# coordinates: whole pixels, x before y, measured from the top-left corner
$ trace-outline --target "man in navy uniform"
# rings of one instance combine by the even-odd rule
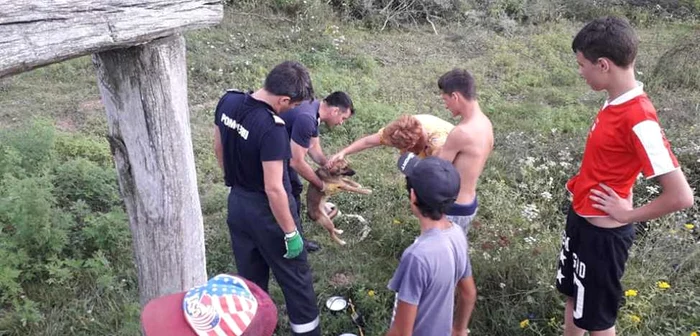
[[[281,115],[291,139],[291,147],[292,157],[290,161],[289,175],[293,195],[297,204],[297,214],[301,219],[301,206],[300,197],[303,190],[303,185],[299,175],[321,190],[325,191],[333,186],[326,186],[322,180],[315,174],[314,170],[305,160],[307,153],[316,164],[323,166],[327,160],[320,145],[319,128],[321,121],[330,127],[340,125],[355,113],[350,95],[340,90],[332,93],[322,100],[314,99],[302,102],[299,106],[286,112]],[[304,239],[306,252],[314,252],[321,249],[316,242]]]
[[[299,62],[287,61],[276,65],[265,78],[264,87],[252,93],[229,91],[219,101],[215,115],[214,149],[220,165],[224,172],[226,185],[231,187],[228,199],[228,225],[238,273],[268,292],[269,270],[271,269],[283,292],[293,335],[321,335],[318,310],[311,272],[299,228],[300,223],[295,200],[292,196],[287,168],[291,153],[289,136],[285,128],[285,122],[278,115],[313,97],[313,88],[307,69]]]

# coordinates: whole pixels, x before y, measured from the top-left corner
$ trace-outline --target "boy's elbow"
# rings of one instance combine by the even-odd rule
[[[675,195],[673,203],[673,208],[677,211],[683,210],[692,207],[694,204],[694,199],[693,190],[688,186],[685,188],[683,188]]]
[[[292,169],[297,170],[299,166],[298,161],[293,158],[289,161],[289,165]]]
[[[266,182],[264,189],[268,197],[273,197],[279,194],[284,193],[285,193],[284,186],[280,183],[275,183],[267,184]]]
[[[304,163],[304,161],[303,157],[295,156],[293,156],[289,163],[291,168],[298,172]]]
[[[681,210],[689,208],[693,206],[694,204],[694,196],[691,190],[678,200],[678,205]]]

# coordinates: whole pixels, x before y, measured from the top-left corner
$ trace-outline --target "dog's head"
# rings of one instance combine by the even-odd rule
[[[330,177],[347,176],[351,176],[355,175],[355,171],[349,167],[348,161],[344,160],[336,160],[330,168],[322,168]]]

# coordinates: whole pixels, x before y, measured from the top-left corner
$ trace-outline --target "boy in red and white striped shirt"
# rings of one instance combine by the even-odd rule
[[[572,48],[576,55],[580,74],[594,91],[607,91],[609,97],[599,112],[589,132],[579,172],[567,182],[566,186],[573,197],[572,207],[569,211],[558,264],[556,283],[558,290],[567,296],[565,315],[565,336],[583,335],[586,329],[594,336],[614,334],[618,307],[622,294],[621,280],[630,247],[634,239],[634,222],[646,221],[693,206],[693,194],[660,126],[655,108],[643,89],[643,85],[635,79],[634,64],[639,38],[626,20],[608,16],[588,23],[573,40]],[[647,178],[657,178],[664,191],[654,200],[638,208],[632,208],[632,189],[640,172]]]

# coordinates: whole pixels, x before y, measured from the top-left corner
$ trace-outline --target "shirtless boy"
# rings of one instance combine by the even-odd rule
[[[442,148],[435,155],[452,163],[460,175],[461,184],[459,193],[455,204],[447,210],[448,219],[461,227],[467,235],[470,225],[476,214],[478,207],[476,192],[479,177],[493,148],[493,132],[492,125],[489,119],[481,110],[476,97],[476,91],[474,78],[468,71],[461,69],[453,69],[440,77],[438,84],[443,101],[453,117],[460,117],[460,121],[449,134]],[[469,259],[467,258],[467,270],[468,276],[460,281],[457,286],[459,290],[467,295],[460,295],[453,325],[453,335],[466,335],[469,321],[476,302],[476,288]]]

